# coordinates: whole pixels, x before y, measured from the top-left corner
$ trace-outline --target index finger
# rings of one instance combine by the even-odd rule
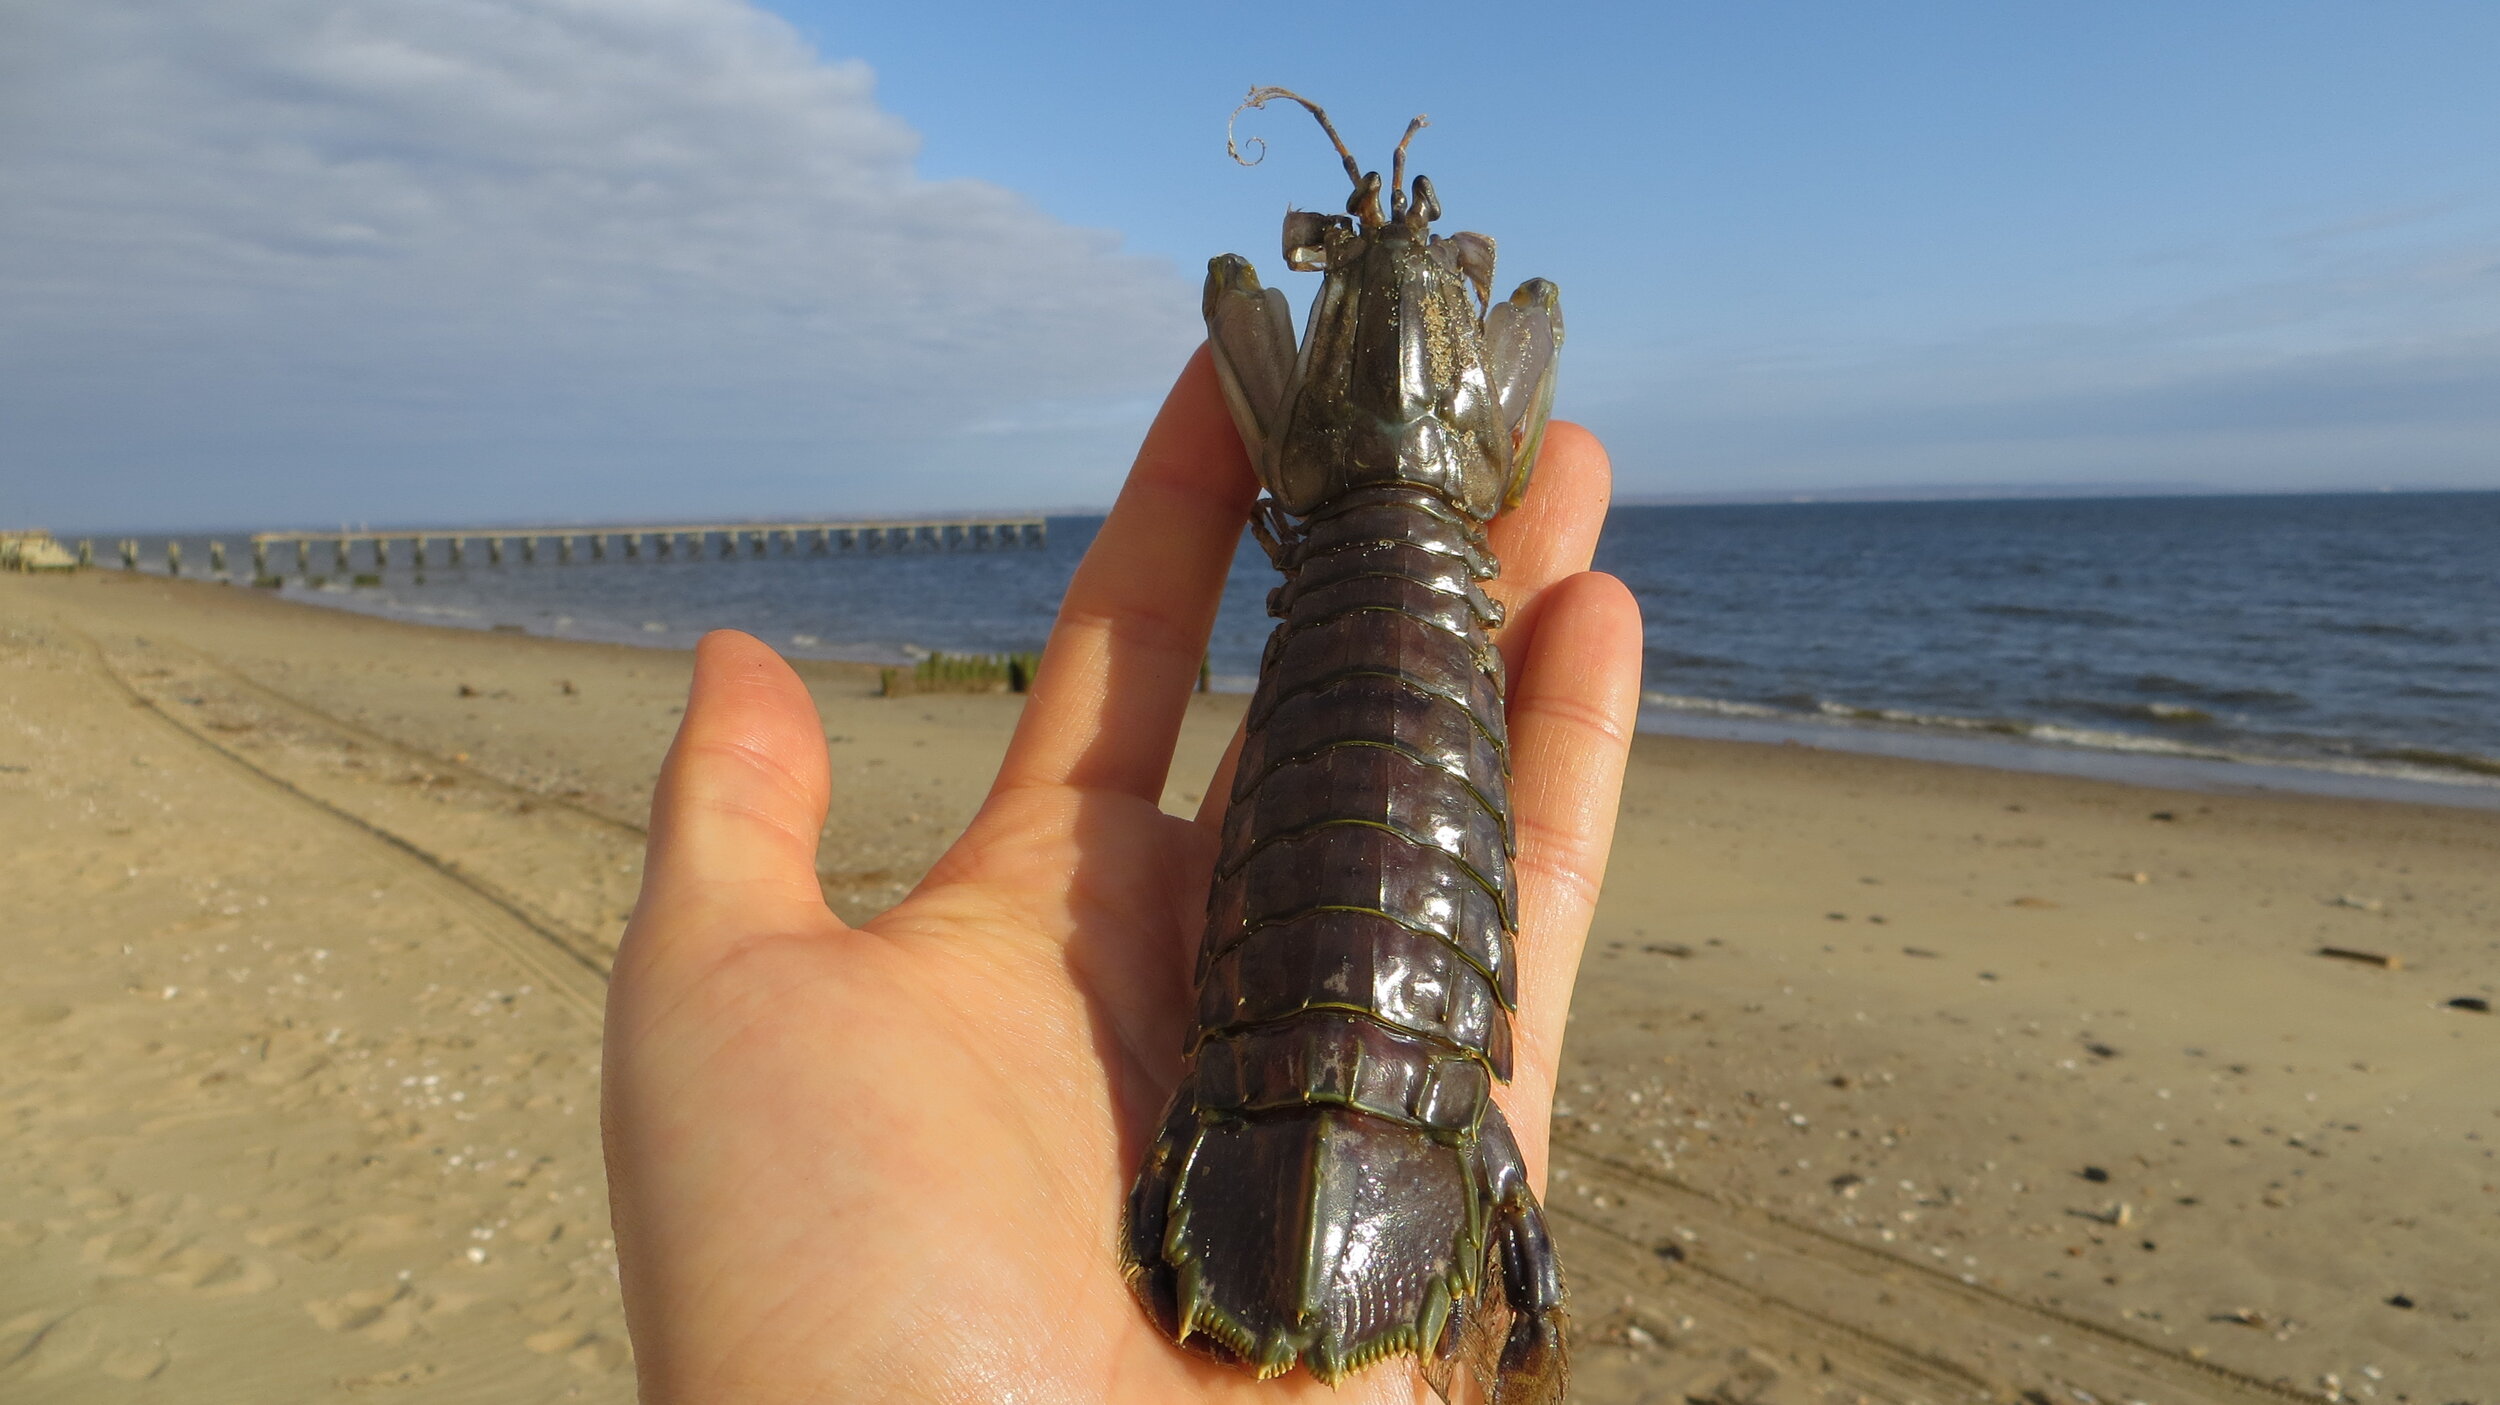
[[[1498,640],[1507,662],[1515,668],[1528,657],[1547,589],[1589,568],[1611,498],[1611,459],[1595,436],[1577,423],[1555,421],[1549,425],[1528,492],[1521,504],[1498,517],[1489,528],[1489,543],[1503,571],[1487,590],[1505,605],[1506,619]]]
[[[1231,562],[1257,486],[1204,345],[1184,368],[1147,435],[1120,495],[1068,588],[995,789],[1056,784],[1123,792],[1153,803],[1159,796]]]

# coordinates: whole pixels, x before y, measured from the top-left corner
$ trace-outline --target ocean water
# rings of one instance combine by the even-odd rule
[[[1610,520],[1600,564],[1624,577],[1644,605],[1648,651],[1644,686],[1653,709],[1703,716],[1832,720],[2151,755],[2268,762],[2343,772],[2500,783],[2500,493],[1881,503],[1622,509]]]
[[[1644,726],[2194,783],[2235,774],[2329,791],[2374,778],[2467,803],[2500,804],[2500,493],[1618,507],[1609,519],[1597,563],[1627,581],[1646,612]],[[923,652],[1035,650],[1100,518],[1055,518],[1041,549],[652,556],[559,564],[550,542],[536,560],[449,567],[440,541],[421,570],[403,545],[376,585],[348,585],[322,548],[307,579],[279,552],[286,597],[407,620],[681,648],[712,627],[745,628],[793,655],[902,664]],[[1246,539],[1237,555],[1209,655],[1217,688],[1247,690],[1268,625],[1262,606],[1274,573]],[[187,574],[206,566],[207,537],[183,537]],[[162,570],[164,537],[143,538],[144,569]],[[240,537],[227,539],[230,568],[249,570]]]

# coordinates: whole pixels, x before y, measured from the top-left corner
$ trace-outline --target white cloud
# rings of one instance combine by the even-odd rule
[[[915,134],[876,105],[866,66],[820,62],[785,25],[737,0],[226,0],[208,5],[85,0],[0,10],[0,511],[68,523],[256,521],[279,517],[462,518],[532,512],[608,517],[671,510],[762,511],[1105,499],[1150,397],[1195,339],[1193,291],[1168,264],[1121,255],[1113,235],[1064,226],[1004,188],[914,176]],[[1036,418],[1065,427],[1008,450],[965,427]]]

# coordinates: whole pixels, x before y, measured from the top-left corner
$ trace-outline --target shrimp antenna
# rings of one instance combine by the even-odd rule
[[[1405,173],[1409,146],[1417,133],[1430,124],[1426,115],[1420,114],[1413,118],[1394,151],[1390,185],[1395,213],[1402,216],[1406,206],[1406,190]]]
[[[1263,107],[1271,100],[1282,98],[1302,106],[1315,117],[1340,156],[1350,180],[1359,191],[1363,185],[1363,175],[1360,166],[1322,108],[1308,99],[1283,87],[1264,86],[1252,88],[1245,100],[1228,119],[1227,138],[1228,155],[1244,166],[1256,165],[1263,159],[1266,143],[1264,139],[1255,137],[1248,139],[1258,147],[1259,157],[1245,159],[1233,136],[1233,128],[1241,111]]]

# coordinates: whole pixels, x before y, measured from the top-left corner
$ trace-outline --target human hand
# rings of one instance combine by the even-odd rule
[[[754,638],[722,631],[702,641],[688,707],[656,790],[643,892],[615,961],[607,1021],[603,1124],[624,1297],[645,1402],[966,1401],[1383,1405],[1429,1398],[1409,1365],[1387,1362],[1329,1391],[1302,1373],[1268,1383],[1179,1349],[1156,1329],[1121,1278],[1117,1232],[1124,1197],[1175,1082],[1192,1010],[1190,977],[1229,779],[1229,756],[1194,822],[1158,809],[1184,709],[1255,485],[1203,350],[1181,375],[1068,593],[996,783],[966,831],[903,903],[854,929],[827,910],[816,876],[815,847],[832,796],[822,727],[803,683]],[[1638,687],[1638,609],[1613,578],[1587,572],[1608,497],[1606,456],[1585,430],[1552,425],[1527,502],[1493,525],[1505,605],[1522,970],[1513,1082],[1497,1093],[1540,1192],[1564,1017],[1609,844]]]

